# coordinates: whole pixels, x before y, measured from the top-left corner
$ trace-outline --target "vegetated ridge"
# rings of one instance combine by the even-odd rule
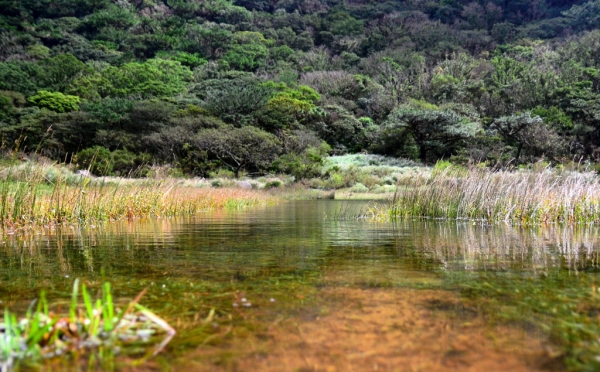
[[[177,174],[208,176],[224,168],[234,175],[276,172],[291,174],[298,179],[321,176],[324,155],[364,152],[408,158],[431,164],[441,157],[457,162],[475,161],[524,163],[542,160],[557,163],[572,160],[597,162],[600,139],[600,1],[523,0],[452,1],[365,1],[159,0],[0,0],[0,129],[3,149],[38,153],[58,161],[72,161],[80,168],[89,168],[95,175],[145,175],[147,164],[171,164]]]

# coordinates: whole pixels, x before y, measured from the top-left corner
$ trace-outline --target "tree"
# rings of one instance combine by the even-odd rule
[[[188,66],[182,66],[180,62],[158,58],[148,60],[143,63],[131,62],[119,67],[112,66],[102,71],[102,76],[112,84],[110,88],[114,96],[122,96],[139,95],[143,97],[156,96],[170,96],[187,91],[187,83],[192,79],[192,73]]]
[[[264,66],[268,53],[266,46],[259,44],[246,44],[242,45],[233,45],[229,51],[222,58],[232,67],[238,70],[245,71],[253,71],[262,66]]]
[[[219,116],[224,120],[234,124],[239,125],[244,122],[247,117],[262,109],[267,104],[273,93],[273,87],[256,82],[258,81],[243,79],[229,80],[215,81],[215,86],[207,88],[205,102],[205,108],[213,114]]]
[[[519,161],[523,148],[526,147],[536,152],[541,152],[548,155],[552,155],[560,152],[561,142],[556,132],[546,126],[543,121],[539,116],[532,116],[531,112],[527,112],[517,115],[505,116],[495,119],[490,126],[490,129],[497,132],[506,142],[517,144],[517,152],[515,157],[515,161]]]
[[[79,110],[80,98],[76,96],[68,95],[58,92],[42,91],[28,99],[33,104],[41,108],[46,108],[58,113],[62,113]]]
[[[269,167],[271,163],[275,160],[281,151],[280,141],[273,135],[252,126],[247,126],[240,128],[230,126],[226,128],[201,130],[193,143],[200,149],[206,151],[211,155],[218,159],[223,165],[229,168],[234,172],[237,178],[241,170],[255,170],[262,171]]]
[[[578,6],[577,4],[567,11],[563,12],[563,14],[567,19],[568,24],[579,30],[586,29],[591,29],[600,26],[600,0],[593,1],[590,1]]]
[[[425,164],[427,163],[428,155],[431,151],[436,150],[445,153],[461,141],[475,136],[479,129],[477,123],[471,122],[463,118],[451,110],[446,110],[442,111],[434,109],[400,108],[393,112],[389,117],[387,123],[388,129],[404,129],[408,134],[412,136],[419,149],[420,160]]]
[[[13,91],[19,92],[26,95],[34,94],[39,88],[32,75],[35,75],[36,69],[34,63],[12,63],[0,62],[0,90]]]
[[[77,79],[87,75],[93,73],[92,69],[79,60],[74,56],[70,54],[60,54],[58,56],[44,60],[39,64],[42,69],[38,77],[40,86],[46,89],[63,92]]]

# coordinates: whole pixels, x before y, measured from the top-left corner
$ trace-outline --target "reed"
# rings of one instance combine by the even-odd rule
[[[419,175],[406,180],[399,186],[390,204],[375,206],[369,213],[377,219],[390,219],[407,217],[453,219],[458,220],[476,220],[490,222],[501,222],[530,225],[535,224],[562,223],[571,224],[600,222],[600,183],[596,174],[591,172],[560,172],[547,169],[540,171],[497,171],[473,167],[465,169],[450,167],[440,171],[435,170],[428,175]]]
[[[208,210],[223,208],[237,209],[266,204],[274,202],[274,198],[262,192],[242,189],[217,189],[182,186],[177,179],[112,182],[79,176],[68,172],[54,171],[57,167],[29,164],[4,169],[0,181],[0,224],[3,229],[11,230],[69,223],[84,223],[125,219],[129,220],[150,217],[167,217],[181,215],[189,215]]]
[[[145,291],[141,293],[119,311],[114,301],[109,283],[104,283],[99,297],[94,302],[85,285],[79,285],[79,281],[75,280],[68,314],[60,315],[50,310],[44,292],[30,306],[24,318],[18,319],[16,315],[5,309],[3,322],[0,322],[0,371],[10,370],[22,360],[34,362],[44,359],[65,355],[87,349],[107,348],[116,350],[128,342],[148,340],[152,336],[162,333],[166,335],[154,350],[154,354],[159,353],[175,334],[175,330],[162,319],[138,303]]]

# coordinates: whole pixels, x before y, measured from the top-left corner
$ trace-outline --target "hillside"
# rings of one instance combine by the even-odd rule
[[[413,159],[429,164],[442,157],[457,162],[474,161],[526,163],[542,160],[557,163],[568,161],[600,162],[600,1],[525,0],[509,1],[413,0],[406,1],[228,0],[0,0],[0,127],[3,151],[35,152],[59,161],[71,161],[98,174],[126,174],[144,164],[171,164],[184,174],[206,175],[220,168],[254,174],[279,171],[301,178],[319,175],[323,156],[362,152]]]

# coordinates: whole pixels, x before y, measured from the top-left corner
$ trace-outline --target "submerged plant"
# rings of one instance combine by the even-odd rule
[[[22,360],[34,362],[40,360],[64,355],[84,349],[105,348],[116,350],[125,343],[136,341],[147,341],[150,337],[163,333],[165,337],[155,350],[154,355],[160,352],[175,334],[175,330],[165,321],[138,303],[144,294],[145,290],[120,310],[116,308],[109,283],[104,283],[100,297],[93,301],[85,284],[79,285],[79,280],[75,280],[73,288],[68,316],[58,314],[49,310],[48,302],[43,291],[38,299],[31,304],[24,317],[20,319],[6,308],[4,312],[4,321],[0,323],[0,371],[6,371]],[[80,303],[80,288],[83,304]]]

